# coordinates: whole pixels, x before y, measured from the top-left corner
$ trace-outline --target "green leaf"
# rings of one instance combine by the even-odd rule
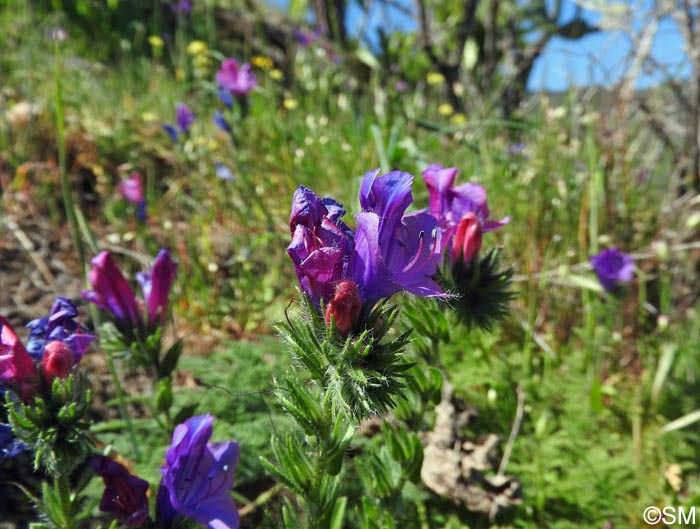
[[[330,525],[329,529],[342,529],[344,516],[347,504],[347,497],[343,497],[337,498],[331,517]]]
[[[178,361],[183,351],[183,341],[180,339],[173,344],[168,350],[163,359],[160,367],[159,374],[162,378],[170,376],[177,366]]]
[[[382,68],[380,63],[371,51],[366,48],[360,48],[356,51],[356,55],[359,60],[369,67],[374,70],[379,70]],[[388,166],[383,169],[388,170]]]

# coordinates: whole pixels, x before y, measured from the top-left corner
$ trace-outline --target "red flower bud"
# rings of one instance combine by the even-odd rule
[[[482,243],[483,232],[481,224],[477,216],[472,212],[467,212],[459,222],[453,243],[452,252],[452,261],[454,265],[461,256],[464,263],[470,262],[473,256],[480,250]]]
[[[74,362],[74,355],[70,348],[64,343],[60,341],[51,341],[45,347],[42,362],[42,371],[44,375],[46,383],[51,383],[55,378],[64,379],[68,377]]]
[[[330,319],[332,315],[336,328],[344,337],[356,323],[361,311],[362,305],[356,283],[349,280],[342,280],[336,284],[333,297],[331,299],[326,309],[325,316],[326,323],[330,325]]]

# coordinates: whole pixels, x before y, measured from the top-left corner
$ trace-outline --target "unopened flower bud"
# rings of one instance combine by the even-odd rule
[[[48,343],[45,348],[42,363],[42,369],[46,382],[50,383],[56,378],[63,379],[67,378],[73,365],[74,357],[73,353],[67,344],[56,340]]]
[[[325,316],[326,323],[330,325],[330,320],[332,315],[336,327],[341,335],[345,336],[350,331],[357,321],[361,311],[362,305],[356,283],[348,280],[343,280],[336,285],[334,293],[326,309]]]
[[[470,262],[473,256],[480,250],[482,243],[483,232],[481,224],[477,216],[472,212],[467,212],[460,221],[454,239],[452,251],[452,261],[454,265],[461,256],[464,263]]]

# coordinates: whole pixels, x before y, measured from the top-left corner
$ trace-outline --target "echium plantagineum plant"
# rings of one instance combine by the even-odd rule
[[[32,321],[28,326],[30,330],[28,347],[24,346],[7,319],[0,317],[0,388],[4,394],[8,424],[1,424],[3,446],[1,450],[7,458],[16,455],[21,449],[33,452],[35,469],[40,469],[47,479],[42,488],[42,498],[35,500],[46,516],[55,526],[69,529],[75,526],[72,520],[82,508],[77,498],[80,488],[73,490],[72,485],[80,481],[70,481],[91,453],[92,443],[88,430],[87,415],[90,397],[85,376],[77,366],[93,339],[75,320],[78,316],[78,308],[67,298],[59,297],[54,304],[48,317]]]
[[[438,164],[427,167],[422,174],[429,193],[429,212],[438,219],[442,234],[442,247],[445,257],[440,273],[440,283],[455,294],[447,306],[452,307],[459,320],[469,327],[476,326],[489,330],[508,313],[508,303],[514,296],[511,288],[512,269],[499,270],[499,252],[493,248],[484,257],[480,255],[484,234],[503,227],[510,221],[509,217],[498,220],[491,219],[484,187],[475,183],[466,183],[455,186],[455,179],[458,173],[458,168],[445,168]]]
[[[135,366],[146,369],[155,378],[156,386],[153,409],[156,419],[158,412],[163,413],[165,422],[161,424],[166,430],[172,430],[170,411],[172,400],[171,376],[182,352],[182,341],[178,340],[163,353],[162,335],[169,318],[169,301],[170,293],[177,271],[177,264],[167,250],[161,248],[149,272],[137,273],[136,278],[142,290],[143,298],[138,300],[133,290],[107,251],[103,251],[92,260],[92,268],[87,275],[93,289],[82,291],[82,297],[108,313],[111,320],[100,327],[101,346],[107,350],[121,355]]]
[[[406,213],[413,200],[411,190],[414,177],[408,173],[396,171],[381,175],[378,169],[364,175],[359,196],[361,211],[355,217],[357,229],[353,230],[343,221],[344,207],[331,198],[322,198],[301,185],[294,194],[290,222],[291,242],[288,249],[303,294],[302,315],[281,326],[282,334],[298,363],[298,368],[283,380],[284,391],[277,396],[282,406],[294,418],[305,437],[292,433],[273,439],[274,462],[262,460],[269,472],[295,493],[304,514],[288,502],[282,510],[286,527],[308,527],[312,529],[341,526],[347,499],[339,497],[339,475],[345,453],[360,421],[373,416],[381,417],[401,399],[409,378],[411,363],[402,356],[409,334],[396,334],[393,325],[399,310],[387,302],[393,294],[405,291],[421,296],[448,297],[435,280],[442,255],[441,231],[437,219],[425,211]]]

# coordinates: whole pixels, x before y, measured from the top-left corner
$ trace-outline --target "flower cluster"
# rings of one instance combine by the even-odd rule
[[[39,391],[49,391],[53,380],[67,378],[74,366],[78,364],[84,353],[94,339],[92,335],[85,333],[75,320],[79,313],[72,301],[64,297],[59,297],[55,302],[48,317],[35,320],[26,325],[31,329],[27,348],[22,344],[13,328],[5,318],[0,317],[0,388],[5,387],[10,389],[25,402],[30,402]]]
[[[239,514],[229,491],[233,488],[235,472],[239,457],[239,445],[236,441],[209,443],[212,433],[213,417],[208,414],[191,418],[177,426],[173,434],[172,443],[165,456],[165,463],[161,468],[162,478],[156,501],[156,525],[162,529],[175,528],[182,517],[189,518],[211,529],[236,529],[239,525]],[[95,456],[91,465],[102,478],[106,487],[100,503],[100,510],[114,514],[119,522],[129,527],[142,527],[148,520],[149,515],[147,494],[148,482],[131,474],[122,464],[103,456]]]
[[[107,251],[103,251],[92,260],[92,268],[87,277],[94,289],[82,291],[82,298],[111,313],[119,324],[136,329],[143,329],[144,323],[149,331],[163,325],[167,322],[169,294],[177,271],[177,263],[173,261],[168,250],[161,248],[149,272],[136,274],[141,287],[146,310],[144,316],[140,309],[135,294]]]
[[[403,290],[422,296],[443,296],[443,292],[434,279],[441,254],[441,233],[436,219],[426,212],[405,213],[412,201],[411,187],[414,177],[408,173],[395,171],[379,176],[379,170],[367,172],[362,181],[359,199],[362,211],[356,215],[357,228],[354,232],[343,222],[344,208],[331,198],[320,199],[313,191],[301,186],[294,194],[290,223],[292,239],[287,251],[294,264],[296,274],[302,289],[317,310],[325,309],[327,322],[332,314],[340,333],[347,334],[355,324],[362,305],[372,306],[381,299]]]

